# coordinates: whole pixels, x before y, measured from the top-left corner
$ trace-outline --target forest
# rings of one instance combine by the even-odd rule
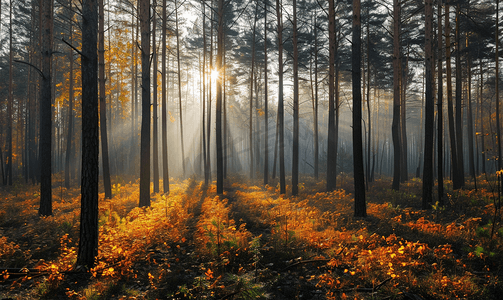
[[[255,0],[0,0],[0,231],[0,299],[500,299],[503,292],[503,230],[501,203],[503,187],[499,61],[501,10],[499,0]]]

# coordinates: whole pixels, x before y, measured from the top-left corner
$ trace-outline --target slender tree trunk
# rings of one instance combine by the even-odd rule
[[[279,133],[279,153],[280,175],[280,194],[285,194],[286,190],[284,154],[284,110],[283,87],[283,42],[282,33],[283,29],[282,14],[282,10],[280,0],[276,0],[276,10],[278,26],[277,30],[278,36],[278,74],[279,78],[278,85],[278,111]]]
[[[167,103],[166,75],[167,70],[166,65],[166,52],[167,44],[166,40],[167,32],[167,8],[166,10],[167,1],[163,0],[162,15],[163,25],[162,29],[163,33],[162,38],[161,64],[162,72],[162,96],[161,100],[162,112],[161,111],[162,119],[162,145],[163,167],[163,192],[167,195],[169,192],[169,180],[168,157],[167,134],[167,110],[168,112]]]
[[[298,69],[298,56],[297,33],[297,9],[296,0],[293,0],[293,78],[294,82],[293,97],[293,140],[292,163],[292,195],[298,195],[299,159],[299,102]]]
[[[372,181],[373,175],[372,177],[372,172],[370,164],[371,164],[371,159],[372,125],[371,116],[370,93],[370,81],[371,77],[370,76],[371,72],[370,67],[371,69],[370,58],[370,25],[369,2],[367,2],[367,24],[366,22],[367,38],[366,36],[367,42],[366,54],[367,60],[367,74],[366,72],[367,81],[366,79],[367,84],[366,89],[367,97],[366,95],[367,105],[367,121],[368,125],[367,160],[367,176],[366,180],[367,184],[367,190],[368,188],[368,183]]]
[[[433,185],[433,166],[434,132],[434,90],[433,86],[434,82],[433,67],[434,60],[433,57],[433,4],[432,0],[427,0],[425,3],[425,69],[426,76],[425,115],[424,163],[423,172],[422,209],[428,209],[432,203]]]
[[[319,97],[318,88],[318,45],[316,15],[314,18],[314,44],[315,49],[314,52],[314,64],[315,68],[314,73],[314,92],[313,119],[314,125],[313,129],[314,133],[314,176],[317,181],[319,178],[319,143],[318,120],[318,95]]]
[[[223,67],[224,39],[224,28],[223,24],[224,12],[224,0],[218,0],[218,31],[217,42],[218,46],[216,62],[218,73],[219,75],[217,79],[216,92],[216,131],[217,165],[217,194],[223,194],[223,160],[222,137],[222,79],[223,77],[221,73],[223,71]]]
[[[471,175],[474,182],[474,187],[477,191],[477,183],[475,167],[474,150],[474,134],[473,113],[471,95],[472,82],[471,79],[472,72],[471,67],[472,69],[471,62],[471,57],[469,53],[467,53],[466,62],[467,60],[467,86],[466,90],[467,94],[467,116],[468,138],[469,162],[469,170]],[[466,36],[466,46],[468,49],[469,38],[470,37]]]
[[[499,0],[496,0],[496,18],[495,39],[496,43],[495,44],[495,91],[496,101],[495,99],[496,105],[496,125],[497,147],[497,152],[498,150],[497,157],[498,155],[497,166],[498,170],[502,170],[502,165],[501,152],[502,154],[501,145],[501,135],[500,116],[499,83]]]
[[[185,166],[184,141],[183,136],[184,138],[183,131],[183,120],[182,105],[181,82],[181,72],[180,51],[180,47],[179,36],[180,34],[178,26],[178,3],[179,2],[175,1],[175,16],[176,30],[177,52],[177,56],[178,78],[178,86],[179,106],[179,110],[180,130],[182,158],[182,162],[183,176],[185,177],[186,173]]]
[[[203,53],[202,76],[202,80],[203,84],[202,91],[203,89],[202,96],[202,133],[203,151],[204,169],[205,185],[208,185],[210,177],[209,170],[209,157],[207,153],[206,132],[205,116],[206,114],[205,110],[206,96],[206,47],[207,49],[206,40],[206,19],[205,4],[202,0],[203,28]]]
[[[400,136],[401,152],[401,161],[400,165],[401,169],[400,173],[401,181],[404,182],[408,180],[408,144],[407,140],[406,119],[406,104],[407,76],[408,70],[409,48],[408,44],[407,56],[404,65],[401,63],[403,59],[400,59],[400,71],[401,75],[400,86],[401,90],[400,95],[401,106],[400,107],[400,130],[401,138]]]
[[[105,192],[105,198],[111,199],[112,197],[109,162],[108,147],[107,125],[106,108],[105,72],[104,45],[104,0],[98,0],[99,10],[99,55],[98,59],[99,69],[99,96],[100,118],[101,144],[102,153],[103,181]]]
[[[269,175],[269,130],[268,107],[268,68],[267,63],[268,57],[267,48],[268,50],[267,43],[267,8],[268,0],[264,0],[264,127],[265,131],[264,138],[264,185],[268,185]]]
[[[69,61],[69,95],[68,122],[67,141],[65,163],[65,188],[69,189],[71,185],[70,171],[71,167],[71,158],[73,154],[72,144],[73,138],[73,113],[74,91],[73,82],[74,78],[73,73],[73,50],[69,49],[68,57]],[[72,24],[73,20],[73,12],[72,16],[69,22],[69,39],[71,45],[73,41],[73,28]],[[72,1],[68,1],[70,2],[70,10],[72,10]]]
[[[39,157],[40,165],[41,193],[39,214],[45,216],[52,215],[52,191],[51,182],[52,170],[51,147],[52,111],[51,82],[52,48],[53,26],[53,2],[52,1],[41,1],[40,6],[41,13],[42,35],[42,81],[40,91],[40,136]]]
[[[13,144],[13,139],[12,135],[13,129],[13,56],[14,52],[13,45],[13,25],[12,21],[13,11],[13,5],[12,0],[10,0],[9,25],[9,82],[8,93],[7,114],[7,118],[8,122],[7,127],[7,145],[6,166],[7,184],[12,186],[13,182],[12,176]],[[50,72],[50,69],[47,70]]]
[[[335,7],[334,0],[329,0],[329,74],[328,78],[329,96],[328,126],[327,149],[327,191],[333,191],[336,187],[336,151],[337,153],[336,145],[335,110],[336,112],[335,99],[335,59],[336,45]]]
[[[485,131],[483,117],[483,97],[484,77],[483,75],[484,73],[482,65],[482,58],[479,65],[480,67],[480,96],[479,100],[480,114],[481,146],[481,150],[482,173],[486,175],[486,155],[485,136]]]
[[[438,200],[441,205],[445,204],[444,203],[444,183],[443,160],[444,162],[443,153],[443,107],[443,88],[442,55],[443,40],[442,37],[442,5],[439,0],[438,5],[437,14],[437,24],[438,28],[437,35],[438,42],[437,51],[437,73],[438,71],[437,78],[438,82],[437,87],[437,115],[438,119],[437,124],[437,165],[438,189],[437,187],[438,195]]]
[[[258,12],[259,2],[257,1],[256,3],[254,20],[252,32],[252,50],[250,80],[249,103],[249,140],[250,146],[249,144],[250,162],[250,178],[254,178],[254,163],[253,140],[253,93],[255,58],[256,25],[258,17]]]
[[[452,86],[451,55],[450,32],[451,32],[449,15],[450,7],[448,1],[445,5],[445,25],[446,47],[446,66],[447,92],[449,131],[451,154],[451,161],[453,188],[458,189],[462,186],[459,180],[458,171],[459,173],[458,163],[456,143],[456,138],[454,121],[454,117],[452,95]]]
[[[98,4],[96,0],[83,0],[82,7],[82,55],[81,59],[82,77],[82,174],[81,197],[81,217],[79,246],[77,260],[77,265],[90,268],[94,265],[96,257],[98,253],[98,205],[99,157],[98,100],[98,59],[97,55],[98,19]]]
[[[159,163],[158,161],[159,157],[158,148],[159,150],[158,141],[158,106],[157,93],[158,87],[157,83],[158,61],[156,35],[156,10],[157,2],[154,0],[153,5],[153,19],[152,36],[153,64],[152,68],[153,100],[153,126],[152,130],[153,142],[152,148],[153,161],[152,159],[153,167],[153,189],[154,193],[159,193]]]
[[[394,156],[394,165],[392,189],[399,190],[400,181],[401,161],[400,125],[400,79],[399,81],[400,73],[400,5],[398,0],[393,0],[393,21],[394,27],[393,36],[393,73],[394,77],[393,84],[393,110],[392,133]]]
[[[150,108],[150,0],[138,0],[139,4],[139,12],[141,35],[141,46],[142,82],[141,86],[142,92],[142,110],[141,133],[141,143],[140,178],[140,192],[139,207],[150,206],[150,125],[151,121]]]
[[[456,6],[456,20],[455,37],[456,41],[455,45],[456,55],[456,78],[455,95],[456,107],[455,120],[456,126],[457,160],[458,168],[459,172],[455,173],[459,178],[459,183],[464,187],[464,168],[463,145],[463,129],[462,125],[463,121],[462,106],[462,84],[461,55],[461,42],[459,25],[460,21],[460,5],[459,2]]]
[[[353,0],[353,17],[352,50],[352,83],[353,105],[353,155],[354,177],[355,198],[354,213],[355,217],[366,217],[365,183],[364,172],[363,150],[362,131],[362,105],[361,82],[361,18],[360,14],[361,10],[360,0]]]

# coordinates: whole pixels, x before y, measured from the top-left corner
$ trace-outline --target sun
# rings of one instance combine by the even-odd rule
[[[210,76],[212,81],[216,81],[218,79],[219,75],[219,73],[217,69],[212,69],[210,73]]]

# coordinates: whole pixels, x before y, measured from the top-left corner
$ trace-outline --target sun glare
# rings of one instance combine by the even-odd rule
[[[214,69],[212,69],[210,74],[211,78],[212,81],[216,81],[218,78],[219,74],[218,70]]]

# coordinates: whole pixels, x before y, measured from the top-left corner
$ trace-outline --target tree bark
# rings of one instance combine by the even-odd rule
[[[81,218],[79,246],[77,260],[77,265],[90,268],[94,265],[96,257],[98,253],[98,208],[99,156],[98,107],[98,61],[97,52],[98,20],[98,4],[96,0],[83,0],[82,7],[82,54],[81,58],[82,78],[82,174],[81,197]]]
[[[495,44],[495,91],[496,101],[495,99],[496,105],[496,125],[497,145],[497,149],[498,153],[497,154],[498,158],[497,163],[498,170],[501,170],[503,165],[501,157],[501,136],[500,115],[500,111],[499,88],[499,0],[496,0],[496,18],[495,39],[496,43]]]
[[[154,11],[153,16],[152,40],[153,58],[152,74],[153,92],[153,125],[152,131],[153,143],[152,148],[153,162],[153,189],[154,193],[159,193],[159,171],[158,134],[158,106],[157,91],[158,87],[157,83],[158,61],[156,35],[156,10],[157,2],[154,0],[153,11]]]
[[[73,113],[74,91],[73,82],[74,78],[73,73],[73,50],[69,49],[68,57],[69,61],[69,96],[68,100],[69,102],[68,115],[67,144],[66,148],[65,167],[65,186],[68,190],[71,185],[71,178],[70,174],[71,164],[71,159],[73,155],[72,142],[74,133],[73,132]],[[73,24],[72,26],[73,18],[73,13],[70,15],[72,16],[69,22],[69,41],[71,45],[73,41]],[[73,2],[69,0],[70,10],[72,10],[72,6]]]
[[[362,103],[361,80],[361,18],[360,14],[361,10],[360,0],[353,0],[353,9],[352,62],[352,84],[353,106],[353,156],[354,178],[355,197],[354,214],[355,217],[366,217],[365,183],[364,172],[362,125]]]
[[[449,1],[445,5],[445,25],[446,47],[446,69],[447,91],[448,117],[449,131],[451,154],[451,163],[452,173],[453,189],[458,189],[462,186],[459,180],[458,171],[459,173],[457,153],[456,138],[453,107],[452,94],[452,87],[451,54],[450,31],[451,33],[449,14],[450,8]]]
[[[10,0],[9,25],[9,81],[8,92],[7,115],[7,141],[6,170],[6,174],[7,184],[12,187],[13,181],[12,167],[13,153],[13,89],[13,50],[13,25],[12,21],[13,9],[13,5],[12,0]]]
[[[336,187],[336,151],[337,153],[336,144],[335,113],[336,109],[335,102],[335,53],[336,49],[335,22],[335,7],[334,0],[329,0],[329,74],[328,78],[329,96],[328,126],[327,149],[327,173],[326,177],[327,185],[327,191],[333,191]]]
[[[292,169],[292,195],[298,195],[299,159],[299,106],[298,65],[298,56],[297,33],[297,9],[296,0],[293,0],[293,67],[293,78],[294,82],[293,91],[293,134]]]
[[[461,186],[464,186],[464,168],[463,145],[463,133],[462,128],[463,119],[462,110],[462,86],[463,78],[462,80],[461,59],[461,42],[459,25],[460,21],[460,6],[459,2],[456,6],[456,20],[455,37],[456,41],[455,45],[456,55],[456,74],[455,97],[456,105],[455,122],[456,128],[457,158],[458,170],[460,171],[455,174],[460,177],[458,179]]]
[[[104,43],[104,0],[98,0],[99,4],[99,54],[98,60],[99,70],[99,98],[101,145],[102,153],[103,181],[105,193],[105,198],[111,199],[112,197],[110,174],[110,168],[108,146],[106,104],[105,74]]]
[[[400,61],[400,5],[398,0],[393,0],[393,41],[393,93],[393,110],[392,131],[392,135],[394,155],[394,165],[392,189],[395,190],[399,190],[400,180],[401,147],[400,138],[400,86],[399,82],[400,74]]]
[[[218,46],[216,62],[216,66],[218,71],[218,75],[216,87],[216,131],[217,165],[217,194],[223,194],[223,159],[222,136],[222,78],[223,66],[224,40],[224,28],[223,24],[224,10],[224,0],[218,0],[218,21],[217,42]]]
[[[438,119],[437,124],[438,128],[437,129],[437,176],[438,186],[437,190],[438,194],[438,200],[440,205],[444,205],[444,183],[443,160],[444,162],[443,153],[443,123],[444,125],[443,116],[443,88],[442,55],[443,40],[442,37],[442,5],[439,0],[438,5],[437,14],[437,24],[438,28],[437,35],[438,42],[437,51],[437,78],[438,82],[437,87],[437,115]]]
[[[265,131],[264,138],[264,185],[268,185],[269,173],[269,133],[268,110],[268,69],[267,62],[268,58],[267,49],[268,49],[267,44],[267,8],[268,0],[264,0],[264,127]]]
[[[279,79],[278,84],[278,109],[279,143],[279,153],[280,175],[280,194],[285,194],[286,190],[284,154],[284,110],[283,87],[283,42],[282,33],[283,29],[282,14],[282,10],[280,0],[276,0],[276,11],[277,17],[278,51],[278,75]]]
[[[175,20],[176,30],[177,52],[177,57],[178,79],[178,85],[179,107],[180,132],[181,144],[181,149],[182,155],[181,160],[182,164],[183,176],[185,177],[186,172],[185,167],[184,141],[183,128],[183,120],[182,105],[181,82],[181,72],[180,51],[180,47],[179,36],[180,34],[178,26],[178,1],[175,1]]]
[[[139,12],[141,35],[141,46],[142,82],[141,86],[142,94],[142,110],[141,133],[141,143],[140,152],[141,157],[140,164],[140,193],[139,206],[141,207],[150,206],[150,128],[151,124],[150,103],[150,0],[138,0],[139,4]]]
[[[161,81],[162,83],[162,96],[161,100],[162,112],[161,111],[162,119],[162,146],[163,168],[163,192],[168,195],[169,191],[169,180],[168,157],[167,134],[167,110],[168,112],[167,104],[166,71],[167,73],[166,62],[166,52],[167,44],[166,40],[167,32],[167,15],[166,0],[163,0],[162,15],[163,24],[162,31],[163,32],[162,39],[162,49],[161,53],[162,57],[161,59],[162,77]]]
[[[42,46],[41,50],[42,58],[42,81],[40,89],[40,136],[39,155],[40,167],[41,193],[39,214],[45,216],[52,215],[52,190],[51,183],[52,169],[51,144],[52,116],[51,77],[52,53],[53,21],[53,1],[45,1],[41,0],[40,7],[41,11],[42,37]]]
[[[425,121],[424,158],[423,177],[422,200],[422,209],[428,209],[432,203],[433,181],[433,166],[434,122],[434,90],[433,86],[434,82],[433,67],[433,4],[432,0],[426,0],[425,5],[425,78],[426,83],[425,106]]]

